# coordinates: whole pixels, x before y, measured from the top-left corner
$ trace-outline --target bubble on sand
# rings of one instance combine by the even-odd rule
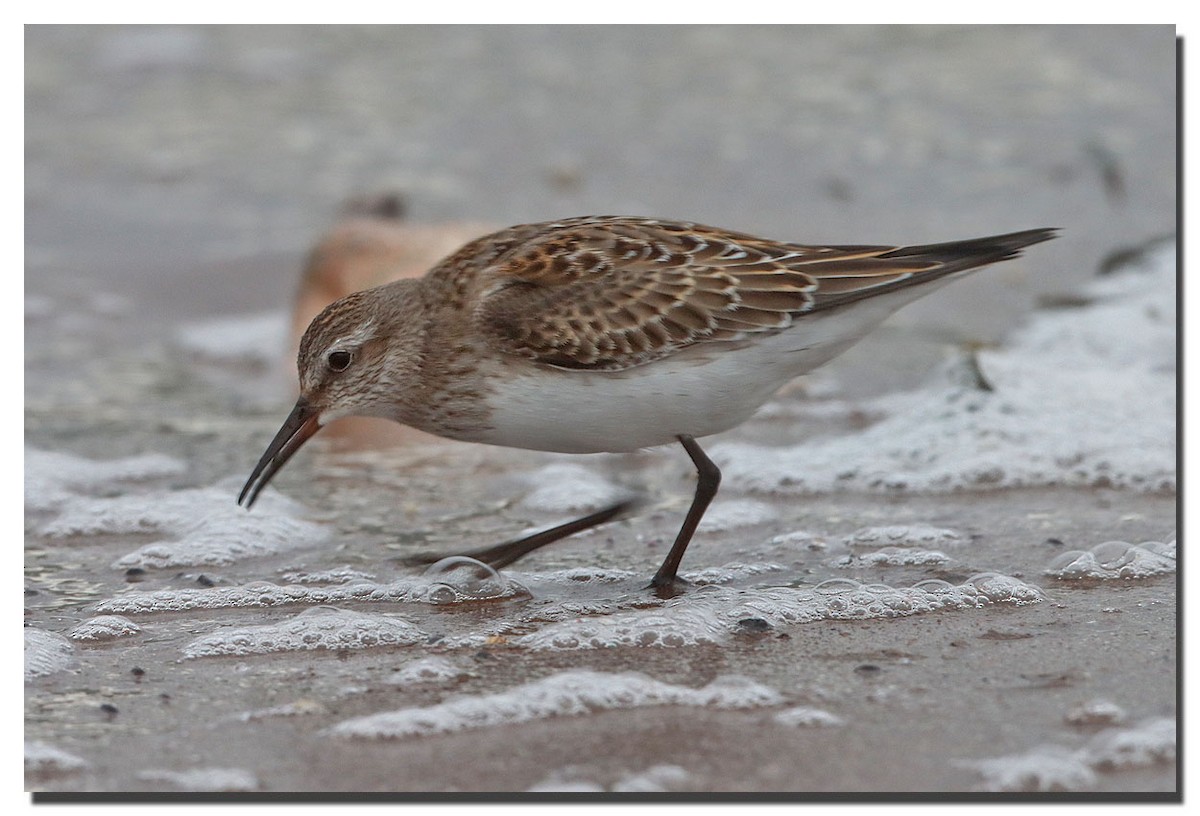
[[[625,773],[607,787],[591,778],[598,772],[581,766],[568,766],[555,771],[542,781],[528,788],[527,792],[551,793],[610,792],[630,792],[649,793],[685,790],[692,780],[691,774],[679,765],[658,764],[641,771]]]
[[[438,598],[442,604],[460,595],[459,602],[489,601],[530,597],[528,590],[511,579],[501,576],[501,587],[498,594],[489,594],[493,588],[488,581],[480,581],[479,597],[469,597],[435,575],[433,579],[425,576],[399,578],[387,583],[354,580],[344,584],[324,585],[276,584],[265,581],[251,582],[241,586],[198,589],[170,589],[145,592],[127,592],[96,604],[96,611],[108,614],[135,614],[170,611],[185,611],[197,609],[256,608],[295,605],[311,606],[349,602],[362,603],[432,603],[429,597],[432,590],[439,589]]]
[[[937,579],[923,581],[910,587],[894,587],[883,584],[865,584],[849,579],[830,579],[810,589],[787,587],[756,587],[751,590],[708,585],[646,609],[630,609],[600,616],[559,620],[511,640],[513,645],[536,650],[602,649],[624,646],[687,646],[724,643],[742,631],[740,621],[758,618],[773,628],[825,620],[854,620],[898,617],[939,611],[978,608],[994,604],[1025,605],[1043,600],[1041,590],[1018,579],[993,573],[979,573],[958,586]]]
[[[372,581],[376,575],[348,567],[341,567],[333,569],[312,571],[292,570],[281,573],[280,577],[285,583],[304,584],[342,584],[357,580]]]
[[[777,723],[791,727],[834,727],[843,725],[844,721],[842,718],[823,710],[805,706],[800,706],[787,709],[776,713],[772,719]]]
[[[946,554],[939,551],[932,551],[891,547],[885,547],[879,550],[858,555],[847,555],[835,561],[834,566],[846,568],[885,566],[897,567],[920,566],[943,566],[951,560]]]
[[[455,604],[475,601],[496,600],[509,597],[509,581],[487,564],[465,556],[452,556],[441,560],[428,567],[422,577],[428,584],[421,599],[433,605]]]
[[[776,536],[769,541],[770,545],[818,552],[822,552],[828,549],[828,542],[825,537],[812,534],[806,531],[794,531],[789,533]]]
[[[681,573],[681,577],[688,582],[697,586],[716,585],[729,583],[749,577],[780,572],[786,569],[783,565],[767,562],[746,564],[732,563],[717,567]]]
[[[72,640],[88,642],[96,642],[113,640],[138,634],[142,631],[141,627],[126,617],[115,615],[101,615],[89,619],[76,626],[69,635]]]
[[[412,661],[406,664],[391,675],[387,680],[388,684],[407,686],[434,683],[442,683],[459,680],[471,676],[471,672],[440,656],[433,656]]]
[[[1057,745],[1048,745],[1036,748],[1026,753],[974,761],[965,761],[958,764],[976,769],[983,777],[980,789],[991,792],[1053,792],[1089,790],[1097,784],[1097,776],[1080,753]]]
[[[203,792],[244,792],[259,790],[259,781],[253,773],[244,769],[215,767],[209,767],[178,771],[153,769],[138,772],[137,777],[144,781],[166,782],[181,790]]]
[[[642,576],[639,572],[614,568],[582,566],[550,571],[531,573],[519,573],[525,580],[547,583],[604,584],[635,580]]]
[[[691,781],[691,775],[679,765],[661,764],[652,766],[644,771],[624,775],[614,783],[611,789],[614,792],[666,792],[684,789]]]
[[[980,596],[994,603],[1007,603],[1017,606],[1040,602],[1045,597],[1040,589],[1013,577],[991,572],[984,572],[972,576],[961,586],[972,587],[979,592]]]
[[[70,641],[62,636],[48,631],[30,627],[24,629],[24,676],[26,681],[59,672],[71,665],[74,655],[74,650]]]
[[[964,536],[953,530],[921,525],[893,525],[862,528],[846,536],[843,540],[844,545],[852,548],[901,547],[916,547],[920,548],[941,547],[953,547],[964,543]]]
[[[308,609],[293,618],[277,623],[257,626],[223,629],[193,641],[182,649],[186,658],[195,658],[228,655],[252,655],[294,651],[329,650],[337,651],[413,644],[426,641],[427,635],[415,626],[401,619],[326,607]]]
[[[479,696],[463,696],[432,706],[379,713],[345,721],[330,728],[329,733],[339,736],[366,739],[397,739],[516,724],[557,717],[582,715],[607,710],[625,710],[650,706],[673,705],[729,709],[742,709],[776,705],[783,701],[781,695],[775,690],[741,677],[723,676],[698,689],[661,682],[640,673],[609,673],[584,670],[571,670],[527,683],[503,692]]]
[[[230,499],[237,493],[232,481],[210,487],[103,498],[78,498],[56,518],[41,526],[41,534],[58,539],[107,534],[166,534],[174,539],[150,543],[115,560],[113,569],[228,565],[246,558],[263,556],[317,544],[329,535],[325,527],[303,519],[304,507],[277,493],[265,495],[254,513],[247,513]]]
[[[1129,728],[1110,728],[1096,735],[1082,747],[1074,750],[1058,745],[1040,746],[1027,753],[982,760],[961,761],[957,764],[977,770],[984,778],[982,789],[995,792],[1022,791],[1042,792],[1087,790],[1098,785],[1098,772],[1108,773],[1148,767],[1176,761],[1177,723],[1172,717],[1151,718]]]
[[[1146,720],[1133,727],[1109,729],[1097,735],[1088,743],[1087,750],[1091,764],[1101,770],[1118,771],[1151,766],[1157,764],[1175,761],[1177,752],[1177,723],[1174,718],[1163,717]]]
[[[528,788],[526,792],[535,793],[602,793],[606,791],[602,785],[589,779],[579,771],[570,768],[556,771],[545,779]]]
[[[1046,575],[1063,580],[1096,580],[1135,579],[1167,574],[1174,574],[1177,570],[1177,549],[1176,540],[1168,542],[1149,541],[1135,544],[1119,541],[1104,542],[1088,550],[1075,550],[1062,553],[1053,560],[1045,571]]]
[[[1126,716],[1124,709],[1112,702],[1100,699],[1095,699],[1075,705],[1064,715],[1064,721],[1069,724],[1082,726],[1105,725],[1113,725],[1123,722]]]
[[[38,774],[67,773],[77,771],[87,767],[89,763],[85,760],[75,755],[39,741],[24,741],[24,772]]]
[[[250,722],[268,719],[293,717],[327,713],[327,708],[318,701],[310,699],[302,699],[271,707],[249,711],[238,715],[237,719],[243,722]]]

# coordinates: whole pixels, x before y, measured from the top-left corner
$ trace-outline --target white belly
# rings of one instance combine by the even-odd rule
[[[693,347],[674,356],[620,372],[604,372],[545,369],[495,383],[487,401],[492,410],[491,428],[471,437],[471,441],[531,449],[570,453],[621,452],[676,442],[679,435],[702,437],[727,430],[744,422],[784,384],[844,351],[864,334],[843,320],[837,321],[816,314],[790,330],[740,346],[716,344],[703,350]]]

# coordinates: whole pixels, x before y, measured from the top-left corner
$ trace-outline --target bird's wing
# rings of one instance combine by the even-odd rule
[[[698,342],[734,341],[756,333],[772,333],[788,328],[798,315],[847,303],[903,285],[930,272],[967,268],[999,258],[963,265],[964,254],[951,248],[973,242],[913,248],[912,252],[889,246],[807,246],[776,242],[695,224],[620,217],[590,217],[518,229],[523,238],[487,264],[488,283],[474,317],[496,348],[554,366],[577,369],[620,370],[661,358]]]

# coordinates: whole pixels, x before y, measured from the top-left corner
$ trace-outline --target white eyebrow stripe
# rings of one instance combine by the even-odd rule
[[[352,333],[336,339],[328,346],[328,351],[338,350],[345,348],[355,348],[361,345],[376,335],[376,321],[371,320]]]

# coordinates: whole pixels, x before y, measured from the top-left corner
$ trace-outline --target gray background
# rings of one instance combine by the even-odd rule
[[[213,265],[268,253],[297,257],[329,222],[343,197],[367,191],[401,190],[415,220],[475,220],[503,225],[581,214],[644,214],[688,219],[800,242],[919,243],[1044,226],[1064,227],[1064,238],[1045,249],[1036,291],[1070,291],[1112,248],[1172,230],[1175,212],[1175,84],[1173,27],[258,27],[27,28],[26,99],[27,286],[34,291],[63,274],[121,288],[170,315],[272,306],[291,285],[295,272],[285,263],[232,281]],[[936,321],[947,309],[935,304],[915,313]]]

